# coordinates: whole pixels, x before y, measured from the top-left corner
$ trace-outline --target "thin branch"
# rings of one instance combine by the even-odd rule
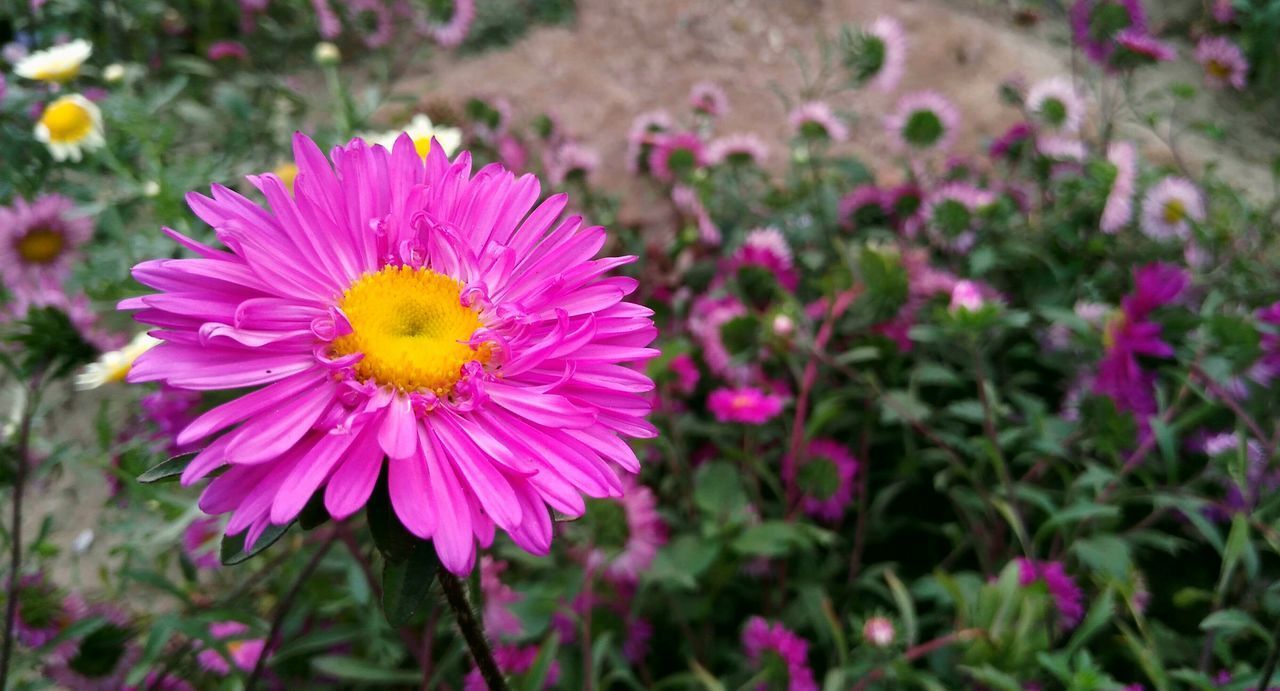
[[[14,477],[10,535],[11,547],[9,571],[6,589],[6,604],[3,647],[0,651],[0,689],[7,689],[17,611],[17,590],[20,579],[19,574],[22,554],[21,525],[24,492],[27,472],[31,461],[29,450],[31,429],[38,401],[42,375],[36,372],[29,384],[18,436],[15,458],[17,466]]]
[[[317,550],[313,557],[304,567],[283,600],[278,604],[265,645],[245,685],[246,691],[253,691],[260,680],[273,648],[277,645],[284,620],[305,583],[313,573],[329,550],[338,539],[339,533],[334,529]]]
[[[476,616],[469,601],[466,586],[453,574],[443,567],[437,571],[437,578],[447,601],[455,615],[455,620],[467,644],[475,663],[490,691],[509,691],[509,687],[505,678],[494,658],[480,621]]]

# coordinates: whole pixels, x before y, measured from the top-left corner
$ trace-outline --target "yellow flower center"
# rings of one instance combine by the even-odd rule
[[[41,116],[40,121],[48,131],[51,142],[58,143],[76,143],[84,139],[93,131],[93,119],[88,110],[74,100],[64,97],[53,102],[45,109]]]
[[[425,269],[389,266],[376,273],[367,274],[352,284],[338,304],[352,326],[352,332],[335,340],[334,349],[339,356],[360,352],[364,357],[354,368],[361,381],[372,380],[379,385],[391,385],[405,391],[432,391],[441,396],[447,396],[460,377],[462,366],[473,360],[487,362],[492,353],[488,343],[475,348],[467,343],[482,323],[476,311],[460,304],[461,284],[450,277]]]
[[[64,238],[60,233],[47,229],[34,229],[19,239],[15,244],[16,250],[21,258],[31,264],[45,264],[50,263],[60,255],[64,246]]]
[[[299,171],[298,167],[295,163],[287,162],[279,165],[272,171],[282,182],[290,192],[293,192],[295,181]]]
[[[1186,205],[1180,200],[1174,199],[1169,201],[1164,205],[1163,214],[1164,221],[1169,224],[1175,224],[1183,221],[1186,216]]]
[[[1209,60],[1206,66],[1206,71],[1212,76],[1219,79],[1225,79],[1231,76],[1232,70],[1230,66],[1217,60]]]
[[[1103,347],[1109,350],[1115,347],[1117,338],[1117,334],[1125,325],[1125,317],[1124,312],[1120,310],[1115,310],[1105,323],[1103,331]]]
[[[431,135],[415,138],[413,140],[414,146],[419,155],[424,159],[428,156],[431,146]]]

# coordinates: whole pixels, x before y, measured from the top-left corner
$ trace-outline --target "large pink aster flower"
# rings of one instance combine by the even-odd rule
[[[10,289],[46,284],[61,283],[78,254],[77,249],[91,238],[94,223],[88,216],[73,216],[73,202],[60,194],[41,195],[31,202],[17,196],[10,207],[0,207],[0,277]]]
[[[516,177],[494,163],[472,175],[469,153],[451,162],[437,145],[423,161],[406,134],[389,151],[357,140],[332,152],[334,169],[311,140],[298,134],[293,145],[299,168],[294,195],[272,174],[248,178],[267,199],[269,210],[218,184],[211,198],[192,193],[187,201],[231,250],[224,251],[165,230],[197,258],[146,261],[133,269],[138,281],[162,292],[122,301],[163,342],[138,359],[128,378],[199,390],[259,387],[200,416],[177,436],[180,445],[214,437],[182,474],[186,485],[226,468],[204,491],[200,507],[212,514],[232,512],[227,530],[253,544],[269,524],[288,524],[318,491],[332,516],[345,519],[366,503],[387,457],[390,503],[408,531],[434,542],[444,567],[457,574],[471,571],[477,539],[487,547],[499,527],[530,553],[546,554],[553,532],[547,506],[573,517],[585,511],[583,496],[619,496],[623,489],[613,465],[635,473],[639,460],[621,437],[652,437],[657,431],[646,421],[653,381],[627,365],[657,356],[650,310],[624,301],[637,281],[606,274],[634,257],[593,259],[607,240],[603,227],[583,228],[579,217],[558,221],[568,199],[559,194],[538,205],[539,184],[533,176]]]

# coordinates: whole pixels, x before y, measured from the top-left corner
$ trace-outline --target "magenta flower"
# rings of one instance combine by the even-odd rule
[[[793,135],[812,139],[825,140],[833,142],[841,142],[848,138],[848,128],[834,112],[827,103],[816,101],[811,101],[799,105],[790,112],[787,118]]]
[[[1166,358],[1174,354],[1173,347],[1161,339],[1162,325],[1150,320],[1151,311],[1174,301],[1187,286],[1188,277],[1182,269],[1168,264],[1150,264],[1134,270],[1134,289],[1122,302],[1121,310],[1107,324],[1104,335],[1105,355],[1099,366],[1093,385],[1093,392],[1112,398],[1118,410],[1134,412],[1143,424],[1157,410],[1153,390],[1155,377],[1143,368],[1137,359],[1139,355]]]
[[[685,396],[691,395],[696,390],[701,374],[696,364],[690,355],[682,353],[672,358],[669,363],[669,368],[676,378],[676,389]]]
[[[79,248],[90,239],[93,233],[93,220],[88,216],[75,214],[73,202],[69,198],[56,194],[46,194],[30,202],[20,197],[15,197],[10,207],[0,207],[0,277],[11,291],[59,284],[66,278],[71,266],[79,257]]]
[[[80,655],[85,638],[73,639],[58,647],[54,654],[47,656],[44,671],[47,680],[56,688],[90,691],[111,691],[124,688],[127,675],[141,657],[142,652],[133,640],[134,632],[128,615],[121,610],[106,604],[83,606],[81,620],[89,618],[101,618],[104,622],[93,634],[118,643],[118,648],[105,650],[99,649],[89,652],[93,657],[93,665],[80,665]]]
[[[887,94],[896,89],[905,72],[908,43],[905,32],[899,21],[891,17],[883,16],[872,21],[865,29],[867,38],[879,42],[882,55],[879,69],[871,79],[870,85]]]
[[[1016,160],[1023,150],[1021,145],[1033,138],[1035,131],[1031,124],[1025,121],[1016,123],[990,144],[988,151],[991,158]]]
[[[785,401],[781,396],[763,391],[754,387],[744,387],[736,389],[722,388],[713,391],[708,398],[708,407],[719,422],[736,422],[754,425],[762,425],[777,416],[782,410]]]
[[[659,548],[666,543],[666,525],[656,511],[657,502],[653,492],[646,486],[629,477],[624,482],[624,492],[620,498],[593,502],[592,510],[598,519],[609,524],[600,533],[613,537],[626,537],[618,543],[606,544],[598,540],[590,546],[586,559],[587,567],[616,583],[634,584],[650,566]]]
[[[1100,221],[1100,227],[1103,232],[1113,234],[1128,225],[1133,217],[1133,204],[1137,178],[1138,166],[1137,149],[1131,142],[1115,141],[1108,146],[1107,159],[1115,169],[1115,176],[1108,194]]]
[[[680,176],[685,175],[706,164],[705,154],[702,140],[692,132],[659,133],[652,137],[653,147],[648,160],[648,170],[658,180],[664,182],[673,182]]]
[[[476,16],[476,9],[475,0],[451,0],[448,4],[451,8],[451,14],[446,17],[429,16],[424,25],[420,21],[419,31],[424,33],[441,46],[447,48],[455,48],[463,43],[467,37]],[[431,7],[436,3],[426,3]]]
[[[1052,131],[1069,134],[1075,134],[1079,131],[1087,114],[1088,106],[1084,96],[1070,77],[1053,77],[1037,83],[1029,90],[1026,100],[1026,108],[1044,127]]]
[[[16,591],[17,606],[14,632],[17,640],[29,648],[38,648],[48,643],[69,626],[84,617],[87,610],[84,602],[77,595],[68,595],[55,585],[44,578],[43,574],[29,574],[20,577]],[[66,643],[58,649],[66,648]]]
[[[493,651],[495,661],[502,672],[508,675],[520,675],[529,671],[536,661],[540,650],[537,645],[497,645]],[[472,669],[465,678],[463,687],[464,691],[487,691],[488,687],[478,669]],[[560,670],[558,661],[553,659],[543,684],[543,688],[554,688],[559,680]]]
[[[1070,10],[1070,19],[1075,41],[1089,59],[1100,65],[1107,65],[1115,47],[1114,40],[1119,33],[1131,28],[1144,33],[1148,23],[1140,0],[1077,0]]]
[[[1175,60],[1178,53],[1173,46],[1139,29],[1126,29],[1115,36],[1116,49],[1111,58],[1112,67],[1134,67]]]
[[[988,190],[981,189],[965,182],[953,182],[942,185],[929,194],[923,212],[930,234],[937,245],[956,253],[965,254],[976,244],[979,219],[978,212],[995,202],[995,195]]]
[[[55,284],[44,283],[41,287],[11,286],[12,292],[10,304],[0,309],[0,320],[21,320],[26,318],[33,309],[52,308],[65,314],[82,339],[101,352],[111,351],[123,346],[126,340],[123,335],[108,331],[100,325],[97,312],[93,310],[86,296],[80,294],[70,295]]]
[[[777,621],[772,624],[758,616],[749,619],[742,633],[742,642],[746,655],[756,668],[770,668],[785,672],[786,679],[770,679],[756,687],[761,691],[771,688],[784,688],[788,691],[818,691],[819,687],[815,681],[812,669],[808,666],[807,655],[808,642]],[[775,665],[769,658],[775,658],[779,664]]]
[[[214,61],[219,61],[233,59],[241,61],[247,61],[249,56],[248,50],[245,45],[237,41],[226,40],[212,42],[208,47],[206,53],[209,60]]]
[[[719,246],[722,241],[722,233],[711,217],[701,199],[697,190],[690,186],[682,184],[675,184],[671,191],[671,200],[677,210],[693,219],[696,224],[699,241],[708,246],[713,247]]]
[[[1206,217],[1204,198],[1196,185],[1186,178],[1170,176],[1163,179],[1148,191],[1143,201],[1142,209],[1141,228],[1146,235],[1156,240],[1178,239],[1185,240],[1190,237],[1193,223],[1203,222]]]
[[[1060,562],[1052,561],[1033,562],[1021,557],[1017,561],[1019,569],[1019,584],[1025,587],[1037,582],[1044,582],[1054,602],[1060,625],[1067,630],[1073,629],[1079,622],[1083,615],[1082,592]]]
[[[689,96],[690,106],[697,112],[712,117],[717,117],[727,114],[729,110],[728,98],[724,90],[717,83],[709,81],[701,81],[692,86]]]
[[[792,252],[790,246],[780,231],[774,227],[754,229],[748,232],[743,243],[728,260],[729,273],[735,273],[744,267],[752,266],[768,270],[777,280],[778,284],[788,291],[795,291],[799,278],[794,268]]]
[[[969,312],[975,312],[981,310],[986,304],[986,300],[980,287],[977,283],[967,280],[961,280],[956,283],[952,290],[949,307],[949,311],[954,314],[962,311]]]
[[[1249,65],[1241,48],[1228,38],[1220,36],[1207,36],[1200,39],[1194,52],[1194,59],[1204,69],[1205,82],[1208,87],[1214,89],[1223,89],[1229,87],[1239,90],[1245,89]]]
[[[801,498],[801,508],[810,515],[836,524],[843,516],[853,498],[855,477],[859,468],[858,462],[841,443],[828,439],[815,439],[809,443],[798,463],[789,463],[784,466],[788,476],[784,477],[788,485],[799,489]]]
[[[648,172],[648,163],[651,156],[656,136],[672,129],[674,124],[669,114],[664,111],[652,111],[637,115],[633,120],[627,138],[626,166],[630,173]]]
[[[572,179],[586,180],[595,169],[599,167],[600,161],[599,154],[593,149],[584,145],[569,142],[552,150],[549,154],[546,166],[548,178],[552,185],[559,186]]]
[[[753,378],[754,369],[735,360],[723,340],[722,331],[725,325],[733,320],[747,315],[747,308],[733,296],[725,296],[718,298],[711,298],[702,296],[695,299],[691,308],[688,323],[690,332],[702,348],[703,359],[711,371],[733,383],[745,383]]]
[[[1234,21],[1236,16],[1233,0],[1214,0],[1211,12],[1216,22],[1223,24],[1228,24]]]
[[[194,519],[183,532],[182,541],[183,553],[197,569],[217,569],[221,565],[219,553],[220,545],[218,538],[221,532],[221,521],[215,518],[206,517]]]
[[[225,621],[211,624],[209,628],[209,635],[223,644],[231,657],[225,657],[218,649],[205,647],[199,640],[195,645],[198,650],[197,661],[201,668],[220,676],[230,675],[233,664],[237,669],[247,672],[253,670],[265,648],[265,640],[248,638],[244,635],[249,631],[249,626],[237,621]]]
[[[332,8],[328,0],[311,0],[313,11],[316,17],[320,36],[325,39],[333,39],[341,34],[342,28],[340,20]]]
[[[901,153],[919,154],[948,150],[960,123],[960,114],[948,99],[933,90],[908,94],[902,97],[893,111],[885,118],[884,125],[892,146]]]
[[[519,636],[523,630],[520,620],[510,609],[510,605],[521,600],[522,596],[501,580],[501,576],[508,567],[507,562],[486,555],[481,557],[480,568],[480,585],[484,602],[483,618],[484,626],[488,634],[498,638]]]
[[[646,421],[653,382],[628,365],[654,357],[651,311],[623,300],[637,285],[634,279],[606,275],[634,257],[591,259],[607,241],[604,228],[582,228],[580,217],[557,222],[568,199],[558,194],[534,208],[540,185],[531,175],[517,178],[494,163],[472,177],[469,153],[451,163],[435,143],[424,162],[406,134],[397,139],[393,152],[356,140],[333,151],[334,170],[311,140],[298,134],[294,141],[299,170],[293,196],[273,174],[249,177],[268,200],[269,211],[217,184],[211,198],[192,193],[187,201],[232,250],[220,250],[166,230],[198,258],[147,261],[134,268],[135,279],[161,292],[122,301],[164,342],[137,359],[128,378],[197,390],[257,387],[254,391],[208,411],[177,436],[180,445],[219,435],[187,466],[182,479],[187,486],[226,466],[206,488],[199,504],[207,513],[232,513],[227,530],[253,544],[269,524],[287,525],[320,490],[328,513],[341,520],[364,506],[387,457],[390,499],[398,518],[413,535],[433,541],[445,568],[464,575],[474,564],[476,540],[487,547],[499,527],[527,552],[546,555],[553,535],[548,508],[576,517],[586,509],[582,496],[619,496],[623,488],[612,464],[635,473],[639,461],[621,437],[652,437],[657,431]]]
[[[857,187],[840,201],[838,209],[838,216],[843,226],[852,229],[866,228],[886,225],[893,214],[892,202],[885,190],[873,184],[865,184]]]
[[[714,140],[708,144],[706,151],[706,160],[709,165],[729,164],[734,165],[762,165],[768,155],[768,147],[760,138],[752,134],[731,134]]]
[[[163,444],[167,454],[176,455],[188,450],[188,445],[177,444],[176,437],[195,417],[194,410],[201,400],[200,392],[179,389],[162,384],[158,389],[142,397],[139,403],[145,417],[156,429],[155,439]]]

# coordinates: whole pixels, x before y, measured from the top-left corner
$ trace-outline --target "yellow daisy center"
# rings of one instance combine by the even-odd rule
[[[52,64],[36,71],[33,76],[35,80],[50,82],[64,83],[70,81],[79,75],[81,65],[78,63],[62,63],[60,64]]]
[[[40,122],[48,130],[50,141],[57,143],[77,143],[84,139],[93,131],[93,118],[89,111],[74,100],[66,98],[61,98],[50,104],[41,115]]]
[[[431,136],[429,135],[424,137],[418,137],[413,139],[414,146],[418,154],[424,159],[428,156],[431,146]]]
[[[453,279],[425,268],[397,267],[389,266],[376,273],[367,274],[351,285],[338,303],[352,327],[352,332],[335,340],[334,349],[339,356],[360,352],[364,357],[355,367],[357,377],[364,381],[371,380],[380,385],[391,385],[405,391],[432,391],[441,396],[448,395],[460,377],[462,367],[471,360],[487,362],[492,352],[488,343],[475,349],[467,343],[482,323],[476,311],[460,304],[461,284]]]
[[[1225,79],[1231,76],[1232,72],[1232,67],[1218,60],[1209,60],[1206,66],[1206,71],[1212,76],[1221,79]]]
[[[295,181],[299,171],[298,167],[295,163],[288,162],[278,165],[272,172],[277,176],[290,192],[293,192]]]
[[[64,247],[64,238],[60,233],[47,229],[36,229],[29,232],[15,242],[16,251],[22,259],[29,263],[36,264],[47,264],[56,259],[61,253]]]
[[[1183,221],[1187,212],[1185,204],[1180,200],[1174,199],[1169,201],[1164,205],[1163,214],[1164,221],[1169,224],[1175,224]]]

